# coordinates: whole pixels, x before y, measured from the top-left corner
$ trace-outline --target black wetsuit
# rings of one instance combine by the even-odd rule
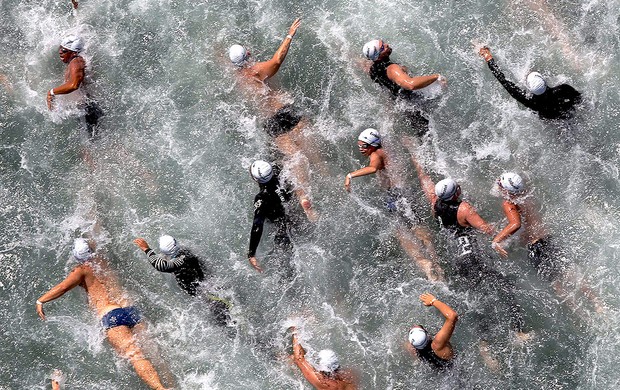
[[[291,105],[286,105],[278,110],[278,111],[264,123],[264,128],[267,133],[274,138],[290,131],[300,122],[303,117],[300,112]]]
[[[416,349],[417,354],[419,358],[423,361],[427,363],[433,368],[437,370],[442,371],[451,368],[453,364],[453,359],[447,360],[441,358],[437,356],[435,352],[432,349],[430,341],[425,348],[421,349]]]
[[[567,262],[564,255],[559,247],[556,246],[550,236],[547,236],[527,245],[529,262],[537,271],[540,278],[546,281],[552,282],[563,276],[564,273],[567,266]]]
[[[522,309],[515,300],[515,287],[513,283],[498,271],[490,267],[482,257],[482,253],[478,247],[473,229],[459,225],[457,215],[461,201],[453,201],[447,202],[437,198],[434,208],[435,215],[442,227],[447,229],[453,233],[458,245],[458,252],[454,258],[454,266],[458,280],[469,289],[473,289],[487,296],[497,295],[502,302],[508,306],[512,328],[516,331],[521,332],[524,326]]]
[[[254,257],[262,235],[264,223],[266,219],[270,220],[276,227],[276,232],[275,241],[276,245],[284,247],[290,247],[291,243],[288,235],[284,203],[290,199],[290,194],[287,189],[280,186],[279,180],[279,176],[276,172],[270,181],[264,184],[260,184],[260,192],[255,196],[254,203],[254,215],[249,247],[248,254],[248,258]]]
[[[170,258],[163,255],[158,255],[150,248],[145,251],[152,266],[160,272],[173,273],[179,286],[187,293],[193,296],[197,295],[199,284],[205,280],[205,273],[202,267],[200,259],[187,249],[181,249],[174,257]]]
[[[540,95],[529,94],[524,90],[505,78],[505,76],[496,63],[494,59],[490,59],[487,63],[493,74],[512,97],[528,108],[537,112],[541,118],[548,119],[567,119],[572,116],[575,106],[581,102],[581,94],[571,86],[567,84],[562,84],[555,87],[547,87],[544,93]]]
[[[375,82],[388,89],[394,99],[402,99],[410,102],[414,102],[421,99],[420,95],[411,90],[403,89],[390,79],[387,74],[387,68],[393,64],[389,59],[374,61],[369,72],[371,79]],[[428,131],[428,126],[429,122],[419,109],[410,106],[403,112],[409,126],[414,129],[417,135],[422,136]]]

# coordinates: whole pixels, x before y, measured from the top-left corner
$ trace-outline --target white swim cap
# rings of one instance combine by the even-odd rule
[[[319,356],[318,361],[318,367],[317,367],[319,371],[331,373],[339,369],[340,365],[337,357],[334,351],[330,350],[321,350],[318,355]]]
[[[238,66],[242,66],[245,61],[246,61],[248,57],[248,53],[246,49],[242,46],[237,44],[230,46],[229,53],[229,57],[232,62],[236,65]]]
[[[457,192],[458,188],[458,185],[453,179],[447,178],[438,182],[435,186],[435,194],[441,199],[445,201],[451,200]]]
[[[375,147],[377,147],[381,145],[381,136],[379,132],[375,129],[371,128],[369,128],[360,133],[359,137],[358,135],[358,140]]]
[[[523,191],[525,186],[522,179],[520,175],[512,172],[506,172],[501,175],[499,181],[500,186],[507,191],[514,194]]]
[[[176,240],[172,236],[168,235],[162,235],[159,239],[159,243],[160,251],[164,254],[170,256],[174,256],[179,250]]]
[[[532,72],[527,76],[526,83],[527,87],[530,92],[535,95],[540,95],[544,93],[547,87],[546,83],[544,79],[540,73],[536,72]]]
[[[77,238],[74,242],[74,247],[72,253],[73,255],[78,261],[83,262],[87,261],[92,256],[92,252],[87,240],[83,238]]]
[[[62,39],[60,46],[68,50],[75,52],[79,52],[83,50],[83,43],[81,38],[77,36],[73,35],[69,35]]]
[[[273,170],[272,166],[268,162],[261,160],[257,160],[250,166],[250,172],[254,180],[261,184],[265,184],[271,180],[273,176]]]
[[[376,60],[383,51],[381,41],[379,40],[371,40],[364,45],[363,49],[363,53],[367,59],[374,61]]]
[[[420,327],[413,327],[409,332],[408,339],[412,346],[417,349],[422,349],[426,347],[430,341],[430,338],[426,330]]]

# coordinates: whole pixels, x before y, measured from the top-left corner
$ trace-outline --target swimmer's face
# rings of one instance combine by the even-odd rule
[[[392,49],[390,45],[382,40],[380,40],[381,44],[381,53],[378,58],[379,59],[381,59],[387,57],[392,53]]]
[[[72,51],[60,46],[58,50],[58,53],[62,62],[67,63],[69,62],[75,53],[75,52]]]
[[[369,155],[377,149],[369,144],[365,143],[362,141],[358,141],[358,146],[360,153],[364,155],[365,156],[371,156]]]

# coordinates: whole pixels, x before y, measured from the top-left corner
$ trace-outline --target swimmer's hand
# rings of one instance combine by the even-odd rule
[[[437,301],[436,297],[433,295],[429,293],[424,293],[420,295],[420,299],[425,306],[432,306],[435,301]]]
[[[260,267],[256,258],[257,257],[251,257],[248,259],[251,265],[260,273],[264,272],[263,271],[261,267]]]
[[[479,50],[479,55],[483,57],[487,62],[494,58],[492,56],[492,55],[489,48],[486,45]]]
[[[133,241],[138,247],[144,251],[148,250],[150,248],[147,242],[142,238],[138,238]]]
[[[297,18],[292,24],[289,29],[288,35],[294,36],[299,26],[300,26],[301,20],[300,18]]]
[[[78,5],[78,1],[76,0],[71,0],[72,4],[74,9],[77,9],[79,4]]]
[[[349,192],[351,191],[351,175],[350,173],[346,175],[344,185],[346,191]]]
[[[495,242],[492,243],[492,248],[504,259],[508,257],[508,253],[507,252],[499,243]]]
[[[443,89],[447,87],[448,81],[447,83],[447,78],[440,74],[439,74],[436,80],[441,87]]]
[[[53,108],[53,104],[54,96],[49,92],[51,91],[50,89],[47,93],[47,100],[46,98],[48,110],[50,110],[50,112]]]
[[[46,319],[46,317],[43,309],[43,305],[37,303],[36,306],[36,310],[40,318],[45,321]]]

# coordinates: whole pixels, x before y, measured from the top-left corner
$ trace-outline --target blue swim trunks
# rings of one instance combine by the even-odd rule
[[[127,307],[114,309],[110,311],[103,316],[101,320],[103,326],[105,330],[119,326],[127,326],[131,328],[138,324],[141,320],[141,316],[136,308],[132,306]]]

